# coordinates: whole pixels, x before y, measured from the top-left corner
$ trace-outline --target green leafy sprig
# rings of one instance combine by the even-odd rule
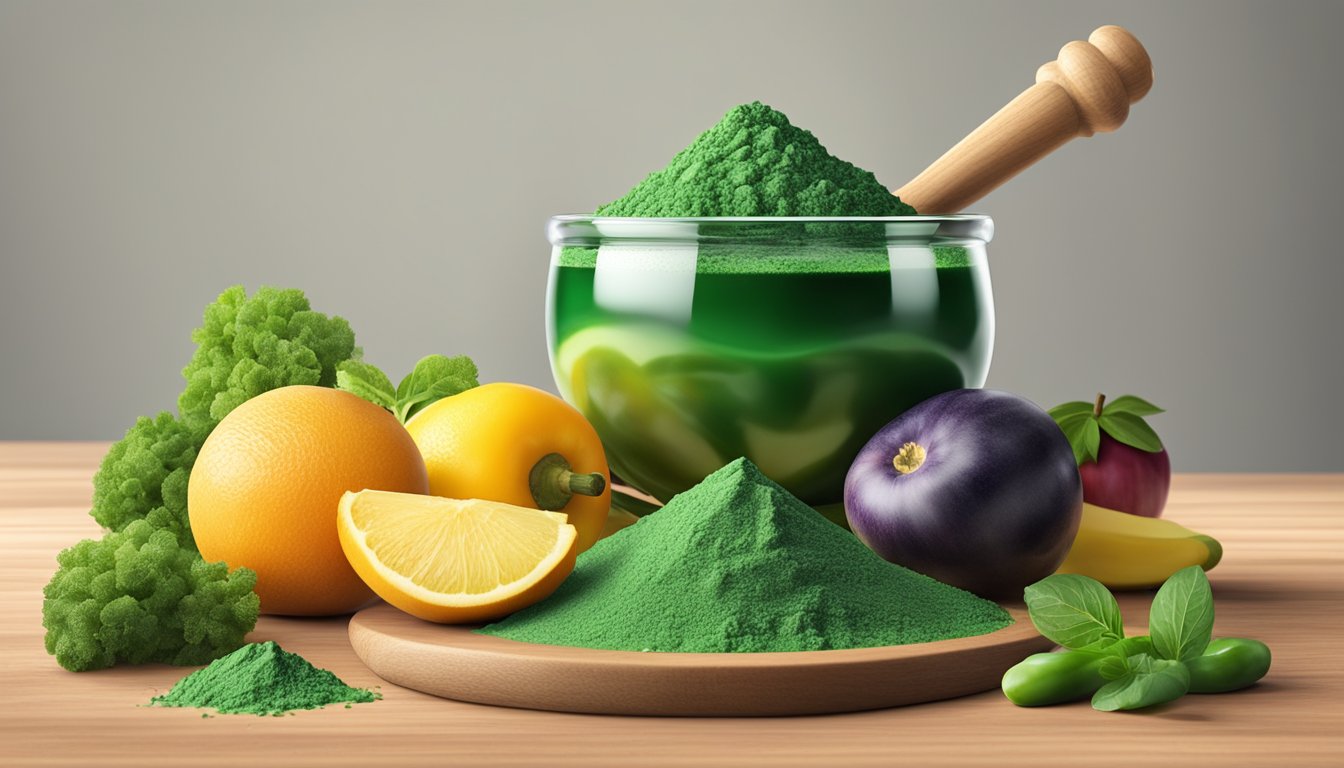
[[[352,360],[339,364],[336,375],[336,387],[390,410],[403,425],[419,412],[434,402],[478,386],[478,369],[468,356],[447,357],[442,355],[431,355],[421,359],[395,388],[387,375],[375,366],[362,361]]]
[[[1070,651],[1099,655],[1098,671],[1105,682],[1092,697],[1093,708],[1103,711],[1139,709],[1175,700],[1190,691],[1190,672],[1185,663],[1202,656],[1211,641],[1214,613],[1212,593],[1208,580],[1201,566],[1190,566],[1179,571],[1164,583],[1151,603],[1148,636],[1124,637],[1123,620],[1116,600],[1104,586],[1089,577],[1072,574],[1055,574],[1026,588],[1025,598],[1031,620],[1041,634]]]
[[[1155,453],[1164,450],[1160,439],[1143,417],[1164,413],[1162,409],[1143,399],[1132,395],[1123,395],[1107,403],[1104,394],[1098,394],[1096,402],[1076,401],[1067,402],[1050,409],[1049,413],[1069,439],[1078,465],[1098,459],[1102,431],[1117,441],[1146,452]]]

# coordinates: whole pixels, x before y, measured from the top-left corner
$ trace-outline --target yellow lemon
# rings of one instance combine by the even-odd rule
[[[592,425],[572,406],[549,392],[515,383],[489,383],[437,401],[415,415],[405,426],[425,460],[432,495],[461,499],[485,499],[564,513],[578,532],[578,551],[582,552],[598,540],[606,526],[610,507],[609,469],[601,441]]]
[[[502,617],[548,597],[573,570],[577,554],[577,532],[563,514],[479,499],[463,500],[421,495],[367,490],[356,493],[347,492],[340,500],[337,525],[341,547],[355,572],[385,601],[418,618],[441,623],[484,622]]]

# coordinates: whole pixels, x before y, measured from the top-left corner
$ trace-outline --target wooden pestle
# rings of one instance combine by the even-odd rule
[[[1042,65],[1037,71],[1036,82],[973,131],[895,194],[922,214],[947,214],[962,210],[1074,137],[1116,130],[1127,119],[1130,104],[1142,98],[1151,88],[1153,77],[1151,61],[1144,47],[1130,32],[1118,26],[1103,26],[1092,32],[1087,42],[1075,41],[1064,45],[1056,60]]]

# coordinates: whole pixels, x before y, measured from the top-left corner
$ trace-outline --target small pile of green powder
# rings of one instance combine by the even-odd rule
[[[810,132],[792,125],[786,116],[760,102],[733,107],[719,123],[699,136],[692,144],[677,154],[665,169],[654,172],[622,198],[597,208],[596,215],[615,217],[840,216],[890,216],[913,215],[916,210],[900,201],[869,172],[831,155]]]
[[[330,671],[317,668],[299,655],[287,652],[273,641],[246,645],[180,680],[167,694],[152,698],[149,704],[157,706],[210,708],[226,714],[280,715],[294,710],[319,708],[336,703],[365,703],[380,699],[381,695],[368,690],[348,686]]]
[[[573,573],[549,599],[478,631],[518,641],[617,650],[679,652],[749,652],[800,651],[897,645],[986,634],[1012,624],[1011,616],[994,603],[881,559],[852,535],[827,520],[765,476],[745,458],[725,466],[638,524],[599,542],[581,556]]]

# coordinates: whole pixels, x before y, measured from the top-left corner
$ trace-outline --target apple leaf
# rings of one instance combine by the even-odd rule
[[[1097,419],[1093,418],[1089,418],[1085,423],[1084,438],[1085,442],[1084,447],[1086,455],[1090,461],[1097,461],[1099,458],[1100,434],[1100,426]]]
[[[1141,417],[1131,413],[1122,412],[1118,413],[1103,413],[1099,420],[1102,429],[1117,441],[1141,450],[1152,453],[1160,452],[1163,448],[1159,437]]]
[[[1102,414],[1129,413],[1140,417],[1161,414],[1164,410],[1141,398],[1131,395],[1124,395],[1105,403]]]
[[[1090,461],[1098,461],[1101,433],[1103,432],[1120,443],[1151,453],[1161,452],[1163,448],[1159,437],[1146,423],[1142,417],[1165,412],[1160,408],[1137,396],[1125,395],[1107,403],[1103,395],[1098,395],[1097,402],[1071,401],[1054,407],[1047,412],[1054,419],[1070,442],[1076,461],[1080,466]]]
[[[1055,420],[1062,423],[1063,419],[1079,414],[1091,414],[1094,408],[1094,404],[1083,401],[1072,401],[1061,404],[1050,409],[1047,413]]]
[[[1088,441],[1087,434],[1089,430],[1089,424],[1096,426],[1096,421],[1090,412],[1084,413],[1076,413],[1056,420],[1068,440],[1073,451],[1076,462],[1080,465],[1089,460]]]

